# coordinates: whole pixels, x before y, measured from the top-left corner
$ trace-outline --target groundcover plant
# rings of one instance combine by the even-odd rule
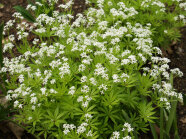
[[[3,66],[0,71],[1,75],[7,74],[6,87],[8,90],[6,97],[18,112],[15,115],[15,121],[25,125],[26,130],[38,137],[65,139],[80,139],[84,138],[101,139],[137,139],[141,133],[151,131],[154,138],[159,138],[155,128],[160,128],[160,139],[169,138],[169,133],[172,129],[175,138],[179,138],[176,120],[176,111],[177,101],[183,102],[182,94],[177,92],[173,87],[173,77],[180,76],[184,74],[178,69],[170,69],[168,64],[171,60],[161,57],[162,51],[156,46],[163,46],[179,39],[180,35],[178,27],[185,25],[185,19],[184,12],[186,4],[180,0],[128,0],[124,1],[116,0],[104,0],[90,1],[86,0],[86,4],[90,6],[84,13],[80,13],[73,17],[72,7],[74,1],[70,0],[65,3],[55,5],[59,0],[36,0],[36,3],[31,3],[27,6],[26,10],[16,7],[19,12],[14,13],[15,20],[11,20],[6,23],[3,34],[8,36],[3,47],[3,52],[10,54],[3,59]],[[15,35],[7,33],[14,28],[18,31]],[[34,37],[33,42],[28,39],[30,36]],[[20,54],[14,54],[14,47]],[[22,21],[24,17],[29,21]]]

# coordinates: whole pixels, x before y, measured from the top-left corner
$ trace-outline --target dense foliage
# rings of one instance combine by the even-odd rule
[[[182,93],[177,93],[173,86],[173,78],[184,74],[178,69],[169,69],[169,59],[160,57],[162,53],[158,46],[166,46],[172,42],[179,40],[180,35],[179,28],[185,24],[185,19],[184,12],[186,8],[186,3],[179,0],[127,0],[123,1],[117,0],[104,0],[90,1],[86,0],[86,4],[90,7],[83,14],[79,13],[74,17],[71,8],[73,1],[71,0],[63,4],[58,5],[58,11],[55,9],[57,0],[38,0],[34,3],[30,3],[25,10],[20,6],[14,7],[20,12],[14,13],[15,20],[11,20],[5,24],[4,35],[9,35],[3,47],[3,53],[10,53],[11,57],[5,57],[3,61],[4,66],[0,70],[1,75],[8,74],[9,78],[6,81],[6,87],[8,90],[6,98],[13,103],[18,112],[15,120],[25,124],[26,128],[29,132],[38,136],[44,135],[45,138],[73,139],[84,138],[115,139],[124,138],[122,139],[138,138],[142,132],[152,131],[154,138],[158,138],[154,128],[155,125],[161,129],[160,137],[169,136],[170,129],[175,122],[175,113],[177,101],[182,102]],[[15,27],[18,33],[15,35],[7,33]],[[14,46],[19,53],[14,55]],[[175,127],[175,137],[179,129]],[[32,42],[29,38],[30,36],[34,37]],[[22,21],[25,17],[29,22]]]

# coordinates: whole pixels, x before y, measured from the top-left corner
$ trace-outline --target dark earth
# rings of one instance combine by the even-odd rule
[[[173,42],[172,45],[168,46],[167,49],[162,49],[163,53],[163,56],[168,58],[171,60],[170,67],[171,68],[180,68],[184,75],[182,78],[176,78],[174,81],[174,86],[178,91],[183,93],[186,94],[186,27],[180,29],[182,34],[182,37],[181,37],[179,42]],[[19,5],[26,7],[27,3],[27,0],[0,0],[0,23],[4,22],[5,24],[8,20],[12,19],[12,15],[15,11],[13,8],[14,6]],[[16,137],[15,135],[17,131],[13,131],[5,120],[4,122],[0,122],[0,139],[17,139],[15,138],[22,139],[34,139],[34,137],[25,131],[20,135]],[[180,139],[186,139],[186,106],[179,104],[177,109],[178,127]],[[84,3],[85,3],[84,0],[75,0],[74,7],[73,5],[73,10],[75,14],[82,12],[87,8]],[[147,135],[144,136],[140,139],[145,139],[152,138]],[[61,4],[62,1],[63,0],[59,0]]]

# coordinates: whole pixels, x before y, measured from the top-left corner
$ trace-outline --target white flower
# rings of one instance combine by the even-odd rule
[[[23,104],[19,104],[18,108],[22,109],[23,108]]]
[[[121,61],[121,65],[125,65],[129,63],[131,61],[128,59],[124,59]]]
[[[42,93],[42,95],[45,95],[46,92],[46,88],[42,88],[40,89]]]
[[[75,92],[75,86],[71,86],[73,87],[70,87],[70,89],[68,93],[68,94],[73,95]]]
[[[133,139],[129,136],[125,136],[127,137],[123,137],[122,139]]]
[[[82,103],[83,108],[84,107],[87,107],[88,105],[88,101],[86,101]]]
[[[44,5],[39,2],[35,2],[36,5],[40,6]]]
[[[116,82],[114,83],[120,82],[119,76],[116,74],[115,74],[111,77],[113,78],[113,82]]]
[[[160,89],[160,85],[158,84],[153,84],[152,88],[153,90],[158,89]]]
[[[120,135],[121,134],[117,131],[116,131],[114,132],[113,133],[113,139],[119,139]]]
[[[83,72],[86,68],[87,67],[83,64],[82,64],[80,65],[79,66],[78,72],[79,70],[79,72]]]
[[[28,117],[29,122],[32,118],[33,117]]]
[[[123,57],[131,53],[131,51],[130,50],[126,50],[120,55]]]
[[[108,80],[108,74],[106,74],[107,70],[105,67],[103,67],[99,62],[96,66],[96,70],[95,68],[94,72],[95,70],[94,74],[98,76],[100,75],[101,77],[107,80]]]
[[[33,104],[32,109],[33,110],[35,110],[35,106]]]
[[[29,10],[30,9],[34,11],[35,9],[36,11],[36,6],[32,6],[30,3],[28,6],[27,4],[26,10]]]
[[[166,30],[164,30],[164,33],[167,34],[169,32]]]
[[[89,4],[91,2],[89,0],[85,0],[85,4]]]
[[[86,93],[88,93],[90,89],[89,88],[87,85],[85,85],[81,88],[81,92]]]
[[[11,99],[12,101],[10,94],[8,94],[5,96],[6,100],[10,101]]]
[[[83,133],[86,131],[86,126],[88,126],[88,124],[87,123],[83,123],[77,128],[77,132],[78,134]]]
[[[17,107],[19,105],[19,101],[17,99],[14,103],[14,107]]]
[[[71,7],[72,5],[73,4],[74,4],[73,0],[69,0],[64,6],[64,4],[60,4],[58,7],[63,9],[67,9]]]
[[[53,89],[50,89],[50,93],[52,93],[56,94],[58,92]]]
[[[111,44],[115,45],[115,44],[120,42],[120,39],[119,38],[115,38],[111,40]]]
[[[91,130],[89,130],[89,131],[86,135],[87,137],[91,136],[92,137],[93,136]]]
[[[182,77],[183,76],[183,72],[181,72],[179,68],[174,68],[176,69],[172,69],[170,70],[171,72],[179,77]]]
[[[10,50],[15,46],[11,43],[8,43],[4,45],[3,49],[3,53],[4,53],[8,50]]]
[[[79,96],[77,100],[77,102],[82,102],[83,100],[83,96]]]
[[[181,19],[184,19],[186,17],[183,15],[179,15],[180,20]]]
[[[83,83],[87,81],[87,77],[86,76],[82,76],[81,79],[81,83]]]
[[[39,39],[34,38],[33,43],[34,44],[36,45],[39,41]]]
[[[100,27],[97,27],[101,30],[103,30],[107,29],[107,26],[108,22],[106,21],[101,21],[103,22],[99,22],[98,25]]]
[[[60,72],[59,74],[61,77],[62,78],[65,76],[63,75],[70,74],[70,67],[68,63],[64,63],[63,62],[62,67],[59,68]]]
[[[96,85],[97,83],[95,79],[95,77],[94,79],[93,77],[89,79],[91,84]]]
[[[37,98],[38,97],[32,97],[30,101],[32,104],[36,104]]]
[[[92,118],[92,115],[87,113],[86,115],[85,113],[86,122],[88,122],[88,120]]]
[[[46,28],[43,27],[43,28],[36,29],[35,32],[40,33],[45,33],[46,32]]]
[[[66,129],[62,132],[66,135],[71,131],[68,129]]]
[[[131,61],[129,62],[133,64],[137,62],[136,57],[135,55],[131,55],[127,58]]]
[[[49,64],[52,68],[53,69],[60,66],[62,63],[59,58],[58,60],[54,60]]]
[[[69,133],[71,129],[72,130],[77,127],[73,124],[63,124],[63,128],[66,130],[63,131],[65,135]],[[70,129],[70,130],[69,131],[69,129]]]
[[[19,81],[21,84],[24,80],[24,75],[21,74],[19,77]]]
[[[97,88],[102,89],[105,91],[108,89],[107,86],[107,85],[102,84]]]
[[[14,35],[11,35],[8,37],[10,41],[14,41],[15,39]]]
[[[109,6],[112,6],[113,4],[110,0],[108,3]]]
[[[186,2],[182,3],[181,4],[180,2],[179,7],[184,9],[185,11],[186,9]]]
[[[53,79],[49,82],[52,84],[53,84],[57,81],[54,79]]]
[[[127,130],[129,132],[133,131],[134,129],[130,127],[132,126],[128,123],[125,123],[124,126],[125,127],[121,130],[123,131]]]
[[[23,19],[24,17],[20,14],[22,13],[16,12],[12,15],[12,16],[16,18]]]
[[[178,96],[177,96],[180,101],[183,102],[183,97],[182,93],[178,93]]]

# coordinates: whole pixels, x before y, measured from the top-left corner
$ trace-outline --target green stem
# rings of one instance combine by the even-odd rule
[[[164,117],[163,112],[163,108],[160,108],[160,139],[163,139],[163,136],[164,132],[163,134],[164,129],[163,124],[163,115]]]
[[[175,131],[174,138],[176,139],[180,139],[178,133],[177,121],[177,117],[175,112],[174,122],[173,120],[173,126]]]

